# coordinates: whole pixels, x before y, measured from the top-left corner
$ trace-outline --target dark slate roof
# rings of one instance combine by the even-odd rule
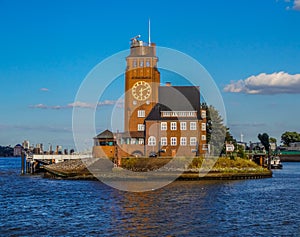
[[[160,86],[159,89],[159,103],[168,107],[173,111],[190,111],[195,110],[199,111],[200,109],[200,92],[199,87],[193,86]]]
[[[113,139],[114,137],[113,133],[109,130],[107,128],[106,130],[99,134],[95,137],[93,138],[100,139]]]
[[[201,119],[200,110],[200,92],[199,87],[193,86],[159,86],[159,102],[153,108],[146,119],[147,120],[170,120],[175,118],[166,117],[162,119],[160,111],[197,111],[197,118],[184,118],[190,120]]]

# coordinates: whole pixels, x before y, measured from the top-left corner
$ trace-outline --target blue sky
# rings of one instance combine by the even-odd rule
[[[249,0],[239,1],[235,0],[195,1],[95,1],[91,0],[79,1],[57,0],[29,1],[0,0],[0,77],[1,85],[0,141],[1,145],[14,145],[28,139],[31,143],[60,144],[69,147],[73,147],[72,128],[72,109],[77,90],[85,77],[93,67],[106,58],[122,50],[128,49],[130,38],[140,33],[146,41],[148,18],[151,18],[151,39],[159,46],[168,47],[184,52],[199,61],[213,77],[223,96],[227,114],[227,125],[238,141],[242,132],[245,141],[256,141],[258,133],[266,132],[279,140],[282,133],[286,131],[295,131],[300,132],[299,125],[300,110],[298,108],[300,88],[300,0]],[[100,130],[108,127],[107,123],[99,115],[97,126]],[[115,86],[117,94],[122,92],[122,86]],[[109,105],[103,105],[103,110],[109,110]],[[115,100],[107,96],[107,100]],[[121,79],[116,85],[122,84]]]

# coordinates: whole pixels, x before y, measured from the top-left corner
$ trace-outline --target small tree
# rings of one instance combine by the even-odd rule
[[[265,148],[266,151],[269,157],[270,152],[270,148],[269,137],[267,133],[262,133],[264,134],[258,134],[258,138],[262,144]]]
[[[223,122],[223,119],[219,113],[214,107],[210,105],[209,108],[205,103],[201,105],[203,109],[206,109],[207,113],[207,124],[206,128],[207,134],[207,143],[209,143],[211,147],[213,154],[213,155],[217,155],[217,156],[223,153],[225,153],[225,141],[230,142],[236,143],[229,131],[229,128],[226,127]]]
[[[270,143],[275,143],[276,144],[277,143],[277,139],[272,137],[270,137],[269,140]]]
[[[241,158],[246,158],[246,156],[244,148],[242,145],[237,145],[237,156]]]

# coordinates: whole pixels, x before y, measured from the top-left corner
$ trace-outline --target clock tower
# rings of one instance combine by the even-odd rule
[[[125,76],[125,106],[124,110],[125,114],[124,132],[134,132],[138,131],[141,132],[145,130],[144,120],[158,101],[158,88],[160,84],[160,74],[157,68],[158,59],[156,56],[155,44],[150,42],[146,43],[140,40],[139,41],[140,35],[139,35],[131,39],[130,55],[126,58],[127,66]]]

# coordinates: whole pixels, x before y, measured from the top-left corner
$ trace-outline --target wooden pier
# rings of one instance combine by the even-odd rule
[[[91,154],[74,154],[68,155],[56,154],[46,155],[32,154],[28,154],[24,152],[22,152],[21,159],[21,173],[22,175],[26,173],[31,174],[33,174],[38,173],[41,169],[43,165],[47,165],[52,164],[63,162],[69,160],[77,160],[89,158],[93,158]]]

